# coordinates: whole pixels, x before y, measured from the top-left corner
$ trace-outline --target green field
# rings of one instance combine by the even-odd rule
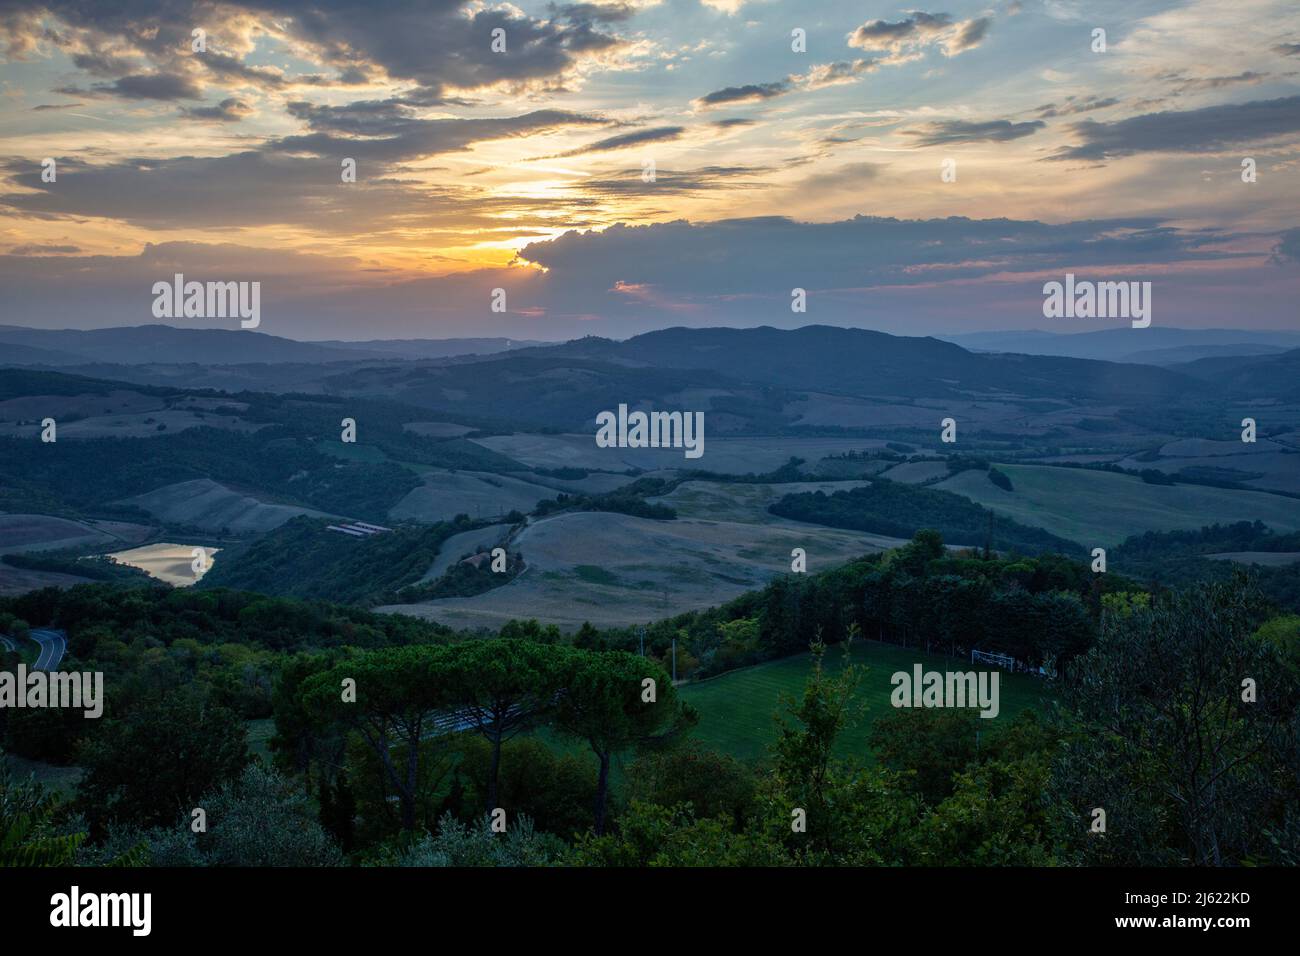
[[[800,694],[810,669],[810,655],[804,654],[761,664],[696,684],[681,686],[680,695],[700,712],[700,721],[693,734],[709,747],[746,760],[762,756],[777,733],[773,716],[781,707],[780,696]],[[897,671],[910,671],[918,661],[927,670],[970,670],[968,662],[886,644],[858,641],[851,654],[855,663],[866,668],[856,698],[866,706],[859,725],[844,732],[836,747],[840,756],[872,761],[865,741],[872,720],[890,711],[891,675]],[[1030,675],[1001,673],[999,717],[980,721],[993,729],[1023,710],[1043,706],[1044,682]],[[824,660],[828,672],[838,672],[844,664],[841,648],[828,648]]]
[[[1008,492],[992,484],[984,471],[967,470],[935,486],[967,497],[1021,523],[1042,528],[1054,534],[1080,543],[1086,548],[1117,545],[1131,535],[1152,531],[1193,530],[1209,524],[1259,520],[1279,531],[1300,530],[1300,501],[1254,490],[1236,490],[1184,484],[1171,486],[1149,484],[1136,477],[1093,470],[1001,464],[996,466],[1010,477],[1015,490]]]

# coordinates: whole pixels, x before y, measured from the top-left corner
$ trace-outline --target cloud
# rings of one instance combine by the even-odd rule
[[[554,18],[579,23],[614,23],[630,20],[638,10],[630,3],[578,3],[556,4],[552,3],[548,6]]]
[[[609,125],[609,121],[602,118],[563,110],[545,109],[510,117],[420,119],[401,107],[385,103],[337,107],[291,104],[291,111],[306,121],[315,132],[284,137],[267,143],[265,148],[275,152],[302,153],[334,158],[364,158],[385,164],[437,154],[465,150],[477,142],[530,136],[570,127]]]
[[[707,109],[738,104],[766,101],[799,90],[811,91],[855,81],[860,76],[877,68],[876,60],[857,59],[852,61],[840,61],[813,66],[807,73],[790,75],[781,80],[765,83],[728,87],[706,94],[694,100],[693,105],[698,109]]]
[[[929,42],[951,29],[952,21],[949,14],[931,14],[917,11],[903,21],[891,22],[879,19],[866,22],[857,28],[851,36],[850,45],[864,49],[895,52],[910,44]]]
[[[357,337],[357,315],[367,316],[366,335],[410,336],[506,334],[517,337],[558,338],[592,333],[619,336],[660,326],[669,310],[700,326],[821,323],[876,327],[916,334],[947,328],[1041,324],[1041,276],[1075,272],[1098,277],[1128,275],[1161,279],[1161,307],[1185,325],[1214,325],[1231,300],[1263,326],[1293,326],[1293,298],[1300,276],[1294,269],[1267,268],[1267,253],[1225,251],[1241,234],[1174,227],[1150,216],[1050,224],[1032,220],[946,218],[906,220],[861,216],[833,222],[800,222],[783,216],[612,226],[601,231],[573,232],[523,247],[520,258],[547,268],[476,269],[445,276],[411,279],[356,258],[222,244],[169,243],[146,246],[139,256],[0,256],[0,283],[6,290],[0,321],[27,320],[101,326],[149,321],[150,284],[179,271],[199,279],[262,280],[264,332],[307,338]],[[484,305],[495,287],[508,289],[511,313],[488,316]],[[810,315],[792,315],[788,309],[791,287],[809,289]],[[1280,242],[1283,255],[1295,255],[1296,238]]]
[[[522,258],[545,266],[565,282],[607,288],[618,280],[687,295],[774,294],[795,285],[821,289],[862,287],[882,282],[913,284],[986,275],[999,271],[1223,258],[1233,255],[1209,249],[1222,235],[1177,230],[1149,217],[1050,224],[1036,221],[978,220],[961,217],[921,220],[858,216],[830,223],[799,222],[785,217],[763,217],[696,223],[681,221],[640,226],[618,224],[600,232],[569,232],[553,240],[529,244],[519,252]],[[849,178],[875,175],[868,164],[852,164],[836,172]]]
[[[945,44],[944,53],[949,56],[954,56],[969,49],[973,49],[980,44],[987,34],[992,21],[988,16],[965,21],[959,25],[959,29],[954,37]]]
[[[26,244],[13,247],[8,255],[18,256],[67,255],[81,252],[80,247],[72,245],[56,245]]]
[[[818,196],[838,193],[848,190],[857,190],[863,187],[866,183],[876,179],[887,166],[883,164],[868,162],[854,162],[823,172],[819,172],[803,178],[793,188],[799,192]]]
[[[1268,79],[1270,75],[1252,71],[1243,71],[1232,75],[1191,76],[1186,71],[1176,70],[1159,74],[1156,79],[1173,83],[1173,95],[1181,95],[1186,93],[1217,89],[1238,85],[1257,85]]]
[[[530,17],[511,5],[487,7],[472,0],[419,4],[378,4],[368,0],[169,0],[163,4],[141,0],[110,3],[85,3],[78,0],[10,0],[0,31],[10,58],[27,57],[47,44],[61,47],[81,67],[94,75],[121,78],[142,58],[166,75],[211,76],[275,89],[289,84],[327,85],[369,74],[412,83],[432,101],[454,90],[473,90],[496,86],[559,86],[589,59],[615,55],[626,43],[600,27],[627,18],[623,4],[572,4],[557,8],[553,19]],[[291,75],[241,62],[262,35],[288,43],[298,57],[338,71],[338,80],[315,74]],[[209,51],[192,56],[190,31],[198,25],[208,30]],[[504,30],[508,56],[490,48],[494,30]],[[109,84],[105,92],[130,97],[132,88]],[[158,98],[145,87],[141,98]]]
[[[1047,125],[1041,120],[1014,122],[1003,120],[973,122],[952,120],[935,122],[903,131],[904,135],[912,137],[916,146],[931,146],[960,143],[983,142],[1004,142],[1022,138],[1033,134]]]
[[[380,177],[364,162],[359,163],[358,183],[342,185],[338,161],[251,151],[216,157],[185,156],[158,160],[141,158],[116,163],[95,165],[60,158],[58,184],[42,183],[38,166],[26,161],[10,161],[0,167],[20,190],[0,195],[0,209],[15,214],[49,219],[94,217],[122,221],[146,228],[222,229],[287,224],[335,236],[363,237],[372,230],[416,228],[429,233],[438,228],[470,229],[501,224],[490,217],[505,207],[519,215],[540,204],[503,195],[488,195],[466,186],[434,186]]]
[[[630,169],[621,175],[602,175],[576,182],[573,188],[586,194],[603,198],[654,197],[726,189],[741,189],[764,188],[767,183],[746,181],[770,173],[769,167],[729,166],[712,165],[692,170],[680,170],[656,169],[655,181],[647,183],[641,177],[641,168]]]
[[[793,87],[792,80],[788,79],[766,83],[727,87],[704,95],[693,101],[697,107],[706,108],[753,102],[759,102],[780,96],[790,91]]]
[[[1086,96],[1069,96],[1059,103],[1055,102],[1049,103],[1037,108],[1037,115],[1044,119],[1083,113],[1118,105],[1120,101],[1114,97],[1102,97],[1094,95]]]
[[[253,108],[242,100],[233,97],[222,100],[218,105],[207,107],[190,107],[182,110],[185,115],[195,119],[225,122],[237,122],[254,113]]]
[[[857,59],[852,61],[841,61],[815,66],[805,74],[792,77],[793,81],[799,88],[813,90],[854,81],[864,74],[876,70],[878,65],[876,60]]]
[[[1294,228],[1282,233],[1272,252],[1272,261],[1278,264],[1283,264],[1289,262],[1300,262],[1300,228]]]
[[[950,14],[913,11],[905,19],[893,22],[880,19],[867,21],[850,33],[847,40],[849,46],[888,54],[880,63],[885,64],[903,63],[923,56],[927,48],[937,46],[946,56],[951,57],[979,46],[987,35],[993,20],[987,16],[954,22]]]
[[[747,0],[701,0],[702,5],[729,16],[736,15],[743,7]]]
[[[651,143],[678,140],[685,132],[685,127],[677,126],[669,126],[640,130],[605,138],[578,148],[557,154],[554,158],[564,158],[601,152],[607,152]]]
[[[61,88],[55,91],[65,95],[82,96],[108,96],[129,99],[159,100],[200,99],[203,94],[203,86],[191,77],[172,73],[152,73],[148,74],[133,74],[119,78],[111,83],[97,83],[86,89],[71,87]]]
[[[1141,115],[1110,123],[1085,121],[1071,125],[1070,132],[1081,141],[1079,145],[1063,148],[1050,158],[1061,160],[1104,160],[1146,152],[1208,152],[1240,144],[1251,144],[1300,130],[1300,95],[1269,100],[1213,106],[1189,111],[1169,111]]]

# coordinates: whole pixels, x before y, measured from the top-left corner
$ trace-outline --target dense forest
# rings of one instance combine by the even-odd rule
[[[1260,522],[1243,522],[1226,525],[1213,525],[1190,531],[1150,532],[1129,538],[1110,553],[1111,563],[1116,569],[1159,585],[1182,586],[1200,580],[1226,581],[1233,577],[1239,567],[1234,561],[1209,559],[1208,555],[1258,552],[1277,554],[1285,560],[1284,553],[1300,554],[1300,533],[1278,534]],[[1261,593],[1276,606],[1300,613],[1300,560],[1276,565],[1254,564],[1252,574]]]
[[[1084,563],[1064,556],[1002,557],[973,551],[949,553],[937,531],[923,531],[906,547],[868,556],[822,573],[785,575],[716,608],[684,614],[649,624],[645,634],[646,653],[666,663],[674,638],[678,643],[678,673],[705,677],[805,650],[812,634],[831,644],[844,641],[852,631],[874,640],[965,657],[973,648],[1010,654],[1029,667],[1054,662],[1062,664],[1089,647],[1107,595],[1124,595],[1141,587],[1119,574],[1094,575]],[[573,639],[583,646],[631,649],[639,645],[640,636],[630,628],[600,631],[584,626]]]
[[[1061,706],[1044,714],[1028,711],[977,736],[979,719],[969,710],[898,710],[874,722],[869,738],[877,762],[867,766],[835,756],[835,741],[858,725],[858,665],[822,666],[838,649],[813,641],[813,662],[803,692],[780,705],[777,734],[764,758],[752,763],[709,750],[689,737],[695,718],[658,663],[629,653],[576,646],[541,628],[510,626],[495,638],[464,640],[435,628],[355,611],[223,592],[184,592],[89,585],[4,603],[4,614],[48,615],[70,630],[78,665],[116,669],[108,713],[66,755],[86,771],[73,800],[59,801],[0,765],[0,852],[27,862],[136,865],[573,865],[1293,865],[1300,861],[1298,710],[1300,706],[1300,626],[1273,627],[1248,580],[1105,601],[1083,651],[1057,680]],[[276,721],[270,760],[250,755],[242,717],[253,700]],[[7,748],[30,753],[57,737],[29,715],[4,727]],[[900,563],[933,562],[931,542],[918,541]],[[1110,811],[1106,838],[1091,833],[1092,807]],[[203,806],[212,825],[195,834],[186,808]],[[1241,693],[1240,674],[1251,673],[1261,691],[1257,700]],[[1189,711],[1182,703],[1195,693],[1218,703]],[[286,619],[300,638],[279,650]],[[1065,567],[1032,568],[1048,584]],[[506,827],[493,829],[494,808],[504,808]],[[792,807],[807,825],[791,827]]]

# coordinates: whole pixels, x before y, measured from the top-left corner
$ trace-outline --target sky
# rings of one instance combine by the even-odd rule
[[[634,0],[606,3],[488,3],[451,0],[121,0],[110,2],[0,0],[0,323],[50,328],[93,328],[154,322],[152,284],[181,272],[187,280],[261,282],[261,331],[301,339],[497,336],[556,341],[590,334],[618,338],[666,326],[848,325],[918,336],[1016,328],[1076,333],[1129,325],[1128,319],[1044,318],[1043,284],[1071,274],[1096,281],[1150,281],[1154,326],[1300,329],[1300,5],[1293,0],[926,2],[927,7],[833,0]],[[238,328],[231,318],[188,318],[170,324]],[[805,289],[806,312],[792,312],[792,289]]]

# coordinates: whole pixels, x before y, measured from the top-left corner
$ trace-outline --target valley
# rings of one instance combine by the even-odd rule
[[[619,343],[593,339],[476,355],[385,357],[382,350],[319,352],[307,363],[261,366],[259,382],[299,390],[309,366],[314,393],[241,390],[233,394],[109,381],[26,368],[0,372],[0,423],[12,452],[0,477],[0,553],[55,555],[41,567],[0,564],[0,587],[79,581],[78,561],[154,542],[166,553],[139,563],[176,584],[194,577],[162,543],[180,533],[223,552],[214,578],[286,593],[328,594],[330,567],[368,567],[374,542],[339,543],[322,525],[304,526],[284,538],[329,559],[277,581],[278,533],[296,519],[362,520],[402,528],[442,528],[425,564],[344,585],[344,592],[388,596],[377,608],[479,631],[525,616],[572,631],[584,624],[626,626],[714,605],[790,572],[792,548],[804,548],[810,571],[896,546],[925,524],[923,497],[901,522],[882,515],[848,526],[792,519],[784,502],[863,489],[872,482],[954,494],[978,509],[960,520],[951,545],[981,548],[987,533],[980,509],[1078,548],[1114,547],[1133,535],[1258,519],[1281,533],[1300,528],[1300,466],[1300,406],[1281,395],[1260,415],[1267,429],[1255,445],[1228,437],[1242,400],[1170,365],[1157,371],[1087,360],[969,353],[949,343],[809,326],[802,330],[666,330]],[[708,431],[701,459],[667,448],[601,448],[594,439],[596,413],[619,399],[631,408],[700,410]],[[462,558],[500,544],[518,557],[520,570],[505,582],[461,569]],[[33,420],[59,417],[61,443],[31,455]],[[1152,417],[1131,404],[1160,393],[1171,413]],[[359,422],[356,444],[339,442],[337,424],[345,416]],[[1067,368],[1076,388],[1055,396],[1047,381]],[[402,588],[418,586],[447,596],[392,601]],[[956,444],[940,441],[940,419],[956,420]],[[1284,359],[1270,351],[1233,360],[1275,365]],[[990,481],[989,462],[1011,480],[1007,489]],[[894,510],[908,500],[891,491],[880,506]],[[268,573],[242,573],[252,553]],[[162,367],[154,361],[115,367],[135,372]],[[107,486],[86,480],[108,468],[114,479]],[[102,357],[121,357],[101,333]],[[1147,471],[1167,476],[1158,484],[1136,477]],[[672,520],[640,514],[655,505]],[[165,360],[162,347],[141,354]],[[439,584],[454,570],[460,584]]]

